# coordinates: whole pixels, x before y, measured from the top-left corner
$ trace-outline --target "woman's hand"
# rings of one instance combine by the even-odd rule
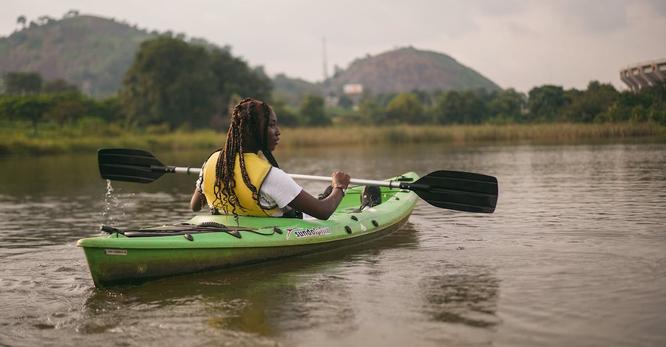
[[[205,167],[206,161],[202,166],[200,171],[199,176],[195,184],[195,188],[193,194],[191,198],[190,206],[193,212],[197,212],[201,210],[201,208],[207,204],[206,198],[202,191],[203,179],[203,174]]]
[[[201,210],[203,206],[205,206],[207,203],[205,196],[198,188],[195,188],[195,189],[191,198],[190,207],[191,208],[193,212],[197,212]]]
[[[347,174],[343,172],[339,171],[335,171],[332,175],[332,181],[331,186],[334,188],[338,188],[347,189],[349,184],[350,184],[350,176]]]
[[[336,171],[331,175],[333,191],[325,198],[320,200],[312,196],[303,189],[288,205],[297,210],[319,219],[325,220],[329,218],[337,208],[344,196],[344,189],[347,189],[350,183],[350,176],[344,172]],[[334,188],[340,188],[339,190]]]

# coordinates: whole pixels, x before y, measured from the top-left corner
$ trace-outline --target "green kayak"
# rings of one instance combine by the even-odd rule
[[[278,258],[330,250],[339,247],[353,245],[386,235],[400,228],[408,219],[416,203],[417,194],[409,190],[381,187],[381,204],[361,209],[361,195],[364,187],[358,186],[349,189],[334,214],[327,220],[260,217],[239,217],[237,222],[232,215],[197,215],[184,224],[132,230],[121,230],[105,227],[109,235],[82,239],[76,244],[84,250],[94,283],[98,287],[105,287],[119,284],[140,282],[154,278],[219,269],[237,265],[254,263]],[[394,179],[401,181],[414,182],[419,178],[417,174],[411,172]]]

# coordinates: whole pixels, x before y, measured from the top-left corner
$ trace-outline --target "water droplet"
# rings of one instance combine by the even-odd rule
[[[106,180],[107,184],[107,188],[105,194],[105,200],[104,208],[102,212],[102,225],[115,225],[117,221],[124,220],[125,214],[124,205],[120,199],[119,200],[118,194],[114,194],[114,188],[113,188],[110,180]]]

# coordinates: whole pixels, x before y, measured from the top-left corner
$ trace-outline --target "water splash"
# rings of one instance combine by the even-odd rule
[[[106,180],[107,184],[107,188],[105,194],[105,200],[104,208],[102,212],[102,225],[116,225],[119,220],[125,220],[126,215],[124,209],[124,205],[117,194],[114,195],[114,188],[113,188],[110,180]]]

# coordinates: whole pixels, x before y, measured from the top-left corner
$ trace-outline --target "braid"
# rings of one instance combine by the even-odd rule
[[[258,139],[260,148],[271,164],[277,167],[275,160],[266,147],[266,128],[259,130],[260,117],[265,117],[264,124],[267,124],[270,110],[266,104],[250,98],[245,98],[233,110],[225,144],[216,164],[216,180],[214,186],[215,199],[213,206],[219,201],[222,206],[231,206],[231,211],[227,211],[225,207],[225,213],[231,212],[236,218],[238,209],[245,210],[241,205],[235,190],[236,186],[235,175],[235,159],[238,155],[240,169],[243,182],[252,193],[252,197],[263,210],[263,207],[260,202],[259,191],[257,187],[253,185],[248,174],[243,153],[247,150],[247,142],[242,140],[251,138]],[[260,113],[257,106],[262,109]]]
[[[240,107],[242,103],[234,107],[231,117],[230,125],[227,134],[225,144],[219,156],[216,166],[216,180],[214,186],[214,191],[215,199],[213,206],[219,201],[222,206],[232,205],[232,213],[237,216],[236,207],[241,207],[235,192],[236,183],[234,177],[235,157],[240,149],[239,143],[241,134],[240,121],[241,116]],[[230,212],[225,210],[225,213]]]
[[[245,129],[247,131],[242,135],[251,136],[252,129],[256,129],[256,117],[252,117],[253,112],[252,112],[255,107],[255,102],[247,102],[247,118],[241,118],[240,125],[241,129]],[[241,172],[243,180],[245,184],[249,189],[252,193],[253,199],[261,206],[259,202],[259,194],[258,189],[254,186],[250,180],[246,167],[244,157],[244,156],[240,154],[239,159]],[[245,152],[243,147],[242,140],[241,145],[240,152],[241,154]]]

